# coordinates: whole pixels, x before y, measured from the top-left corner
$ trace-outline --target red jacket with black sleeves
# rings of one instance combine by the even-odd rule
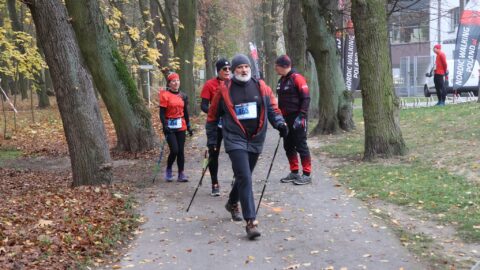
[[[283,116],[294,114],[302,113],[307,116],[309,108],[310,98],[308,86],[305,78],[300,74],[293,70],[286,75],[281,77],[278,82],[277,87],[277,91],[279,102],[279,107],[282,112]]]
[[[263,145],[266,137],[267,129],[267,119],[273,127],[276,128],[285,122],[277,105],[277,101],[271,89],[261,80],[255,82],[259,90],[261,98],[261,106],[259,114],[257,115],[259,123],[256,132],[249,137],[246,131],[238,119],[234,109],[234,105],[230,96],[231,81],[226,85],[220,85],[218,93],[214,97],[209,108],[206,126],[207,136],[207,145],[217,145],[217,123],[220,116],[223,120],[223,136],[225,149],[227,153],[234,150],[243,150],[255,153],[261,153],[263,149]]]

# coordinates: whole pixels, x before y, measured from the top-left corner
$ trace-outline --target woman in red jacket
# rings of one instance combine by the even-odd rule
[[[188,99],[187,95],[179,91],[180,85],[180,79],[177,73],[172,72],[167,75],[167,90],[160,91],[159,95],[160,103],[160,119],[162,123],[164,134],[170,149],[170,153],[168,157],[165,175],[165,180],[169,182],[173,181],[174,178],[172,168],[174,161],[177,160],[178,170],[177,182],[188,182],[188,178],[184,172],[184,147],[186,135],[184,131],[187,131],[191,137],[193,133],[190,127],[188,109]]]

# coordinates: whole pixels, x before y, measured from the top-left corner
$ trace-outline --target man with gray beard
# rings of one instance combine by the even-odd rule
[[[267,131],[267,121],[280,132],[281,137],[287,136],[288,128],[277,105],[277,101],[269,87],[262,81],[257,81],[251,77],[251,65],[249,60],[245,55],[239,54],[232,59],[231,65],[234,76],[227,85],[220,85],[219,90],[212,101],[209,109],[206,127],[208,139],[207,144],[209,148],[216,147],[217,139],[217,123],[221,116],[223,120],[223,132],[225,149],[231,160],[235,181],[225,208],[230,212],[233,220],[241,219],[238,202],[240,200],[243,218],[247,223],[246,228],[247,236],[251,241],[261,235],[257,228],[255,208],[252,186],[252,173],[258,158],[262,151]]]

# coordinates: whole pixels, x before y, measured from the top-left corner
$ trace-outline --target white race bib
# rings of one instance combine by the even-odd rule
[[[168,121],[168,127],[171,129],[180,129],[182,126],[182,118],[176,118],[174,119],[170,119],[166,120]]]
[[[247,102],[249,103],[244,103],[236,105],[235,106],[235,110],[237,117],[239,120],[243,120],[256,119],[257,117],[257,103],[255,102]]]

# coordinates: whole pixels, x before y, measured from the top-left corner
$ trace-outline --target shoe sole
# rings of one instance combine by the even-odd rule
[[[296,181],[292,179],[293,180],[285,180],[281,179],[280,182],[283,183],[290,183]]]
[[[262,235],[260,234],[262,233],[258,233],[250,236],[247,235],[247,238],[250,240],[254,240]]]
[[[313,183],[311,181],[309,182],[292,182],[296,185],[305,185]]]

